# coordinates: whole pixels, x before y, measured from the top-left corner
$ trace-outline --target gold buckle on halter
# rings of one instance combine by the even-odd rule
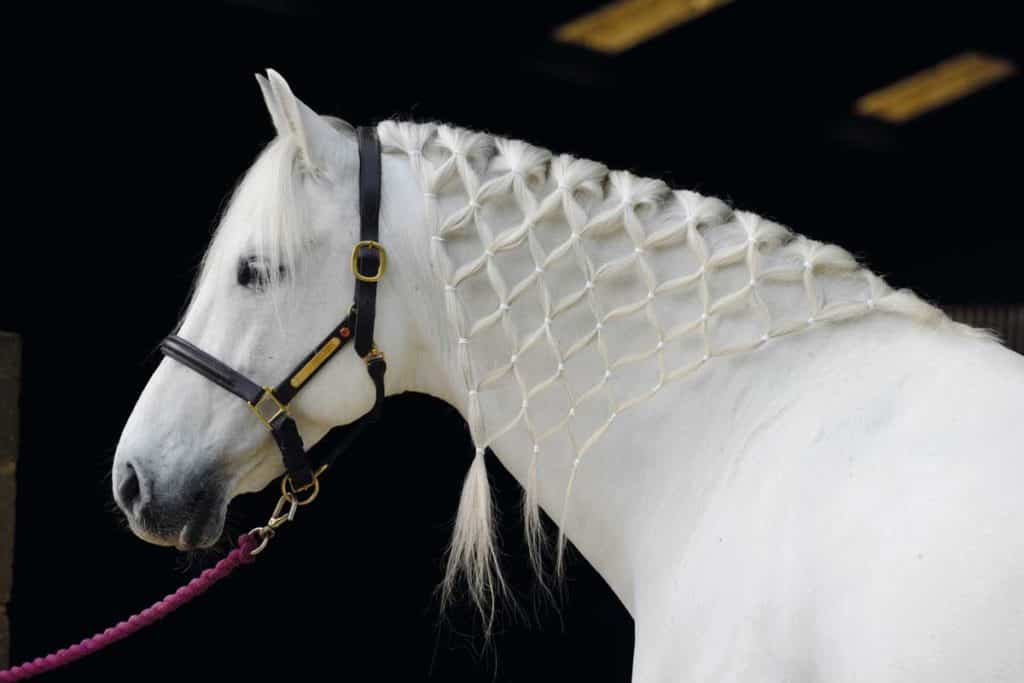
[[[351,261],[351,267],[355,277],[359,281],[372,283],[379,282],[382,278],[386,270],[387,258],[387,254],[385,249],[381,243],[371,240],[364,240],[356,243],[352,250]],[[358,260],[359,250],[364,247],[377,250],[380,257],[379,265],[376,273],[369,275],[361,273],[358,267]]]
[[[256,402],[248,404],[255,414],[265,425],[269,430],[273,430],[272,422],[277,419],[280,415],[288,413],[287,406],[281,404],[274,394],[270,387],[264,387],[264,393]]]

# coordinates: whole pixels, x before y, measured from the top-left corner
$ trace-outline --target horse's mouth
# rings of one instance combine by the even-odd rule
[[[141,540],[154,545],[168,547],[177,546],[174,539],[155,532],[140,524],[134,520],[129,518],[128,525],[133,534]]]
[[[177,541],[174,545],[180,551],[188,551],[213,546],[219,539],[223,531],[224,512],[218,509],[210,508],[196,514],[184,525],[178,535]]]
[[[174,547],[180,551],[188,551],[210,547],[216,544],[222,535],[226,513],[226,506],[223,494],[208,487],[203,487],[186,498],[149,506],[135,519],[129,518],[129,526],[137,537],[149,543],[161,546]]]
[[[163,527],[158,530],[146,525],[141,525],[133,521],[129,523],[131,531],[140,539],[151,544],[167,547],[173,547],[180,551],[189,551],[212,547],[217,543],[223,532],[223,513],[212,512],[188,521],[176,532]]]

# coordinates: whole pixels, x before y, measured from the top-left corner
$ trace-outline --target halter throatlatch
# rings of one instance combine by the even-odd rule
[[[385,273],[387,262],[386,251],[379,241],[379,216],[381,189],[381,162],[379,141],[373,127],[359,127],[357,131],[359,150],[359,182],[360,240],[352,249],[351,266],[355,279],[354,302],[348,313],[281,383],[274,387],[261,387],[234,369],[177,335],[168,335],[160,345],[162,352],[247,402],[256,416],[269,430],[280,450],[287,472],[282,482],[282,497],[263,534],[264,544],[276,527],[293,518],[297,507],[313,501],[319,489],[318,475],[347,450],[367,425],[379,419],[384,393],[385,358],[374,343],[377,284]],[[354,342],[355,351],[365,362],[367,371],[375,387],[375,402],[370,411],[349,425],[333,427],[314,448],[306,450],[288,406],[297,394],[335,354],[350,342]],[[288,513],[283,514],[285,502],[290,504]]]

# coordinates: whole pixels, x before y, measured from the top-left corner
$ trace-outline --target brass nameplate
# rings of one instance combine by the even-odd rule
[[[336,337],[331,337],[310,359],[290,380],[291,386],[296,389],[300,388],[309,378],[341,345],[341,340]]]

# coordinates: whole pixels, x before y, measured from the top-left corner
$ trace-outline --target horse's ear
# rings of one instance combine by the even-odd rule
[[[273,124],[278,135],[286,135],[290,133],[286,120],[280,109],[280,105],[277,100],[266,77],[258,73],[255,76],[260,88],[264,101],[272,120]]]
[[[323,168],[324,152],[332,142],[337,139],[338,132],[323,118],[296,97],[283,77],[272,69],[268,69],[269,97],[265,88],[264,93],[268,101],[267,105],[279,135],[291,135],[300,149],[306,162],[314,168]],[[264,83],[260,81],[262,89]]]

